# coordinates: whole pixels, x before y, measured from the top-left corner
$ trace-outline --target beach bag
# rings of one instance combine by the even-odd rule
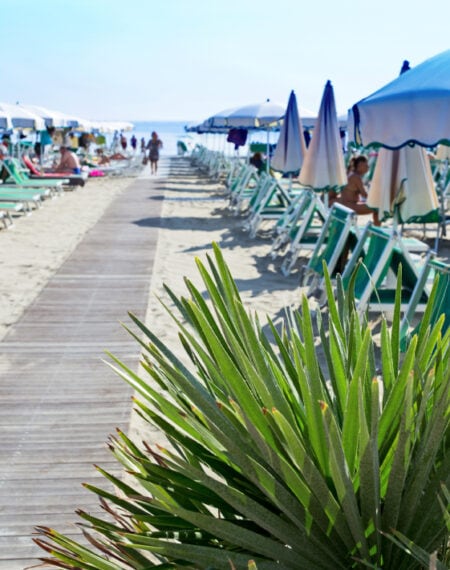
[[[143,166],[147,165],[148,161],[148,160],[147,156],[144,156],[142,161],[142,165],[145,165]]]

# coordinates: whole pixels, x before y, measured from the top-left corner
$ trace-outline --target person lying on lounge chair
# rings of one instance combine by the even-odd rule
[[[59,164],[56,165],[53,170],[56,172],[70,172],[74,174],[81,174],[81,168],[79,160],[77,156],[66,146],[61,146],[60,148],[61,158]]]

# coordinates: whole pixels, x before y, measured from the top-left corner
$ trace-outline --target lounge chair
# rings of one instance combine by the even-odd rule
[[[308,296],[312,294],[319,287],[322,292],[322,287],[324,280],[324,261],[327,267],[329,275],[333,276],[337,272],[342,272],[349,251],[354,249],[358,240],[357,215],[354,211],[340,204],[334,203],[330,210],[311,256],[304,270],[301,281],[303,286],[309,286]]]
[[[50,192],[48,190],[24,188],[16,186],[10,186],[1,184],[0,187],[0,203],[17,203],[23,205],[23,209],[27,212],[31,212],[31,206],[33,205],[35,209],[39,208],[42,204],[41,200]]]
[[[258,230],[262,222],[269,220],[275,222],[279,220],[287,210],[294,200],[294,196],[290,194],[288,189],[280,184],[277,180],[272,178],[272,183],[267,186],[265,194],[260,197],[257,203],[250,203],[250,215],[248,220],[246,226],[250,233],[250,237],[255,237]]]
[[[14,225],[11,213],[18,213],[24,210],[25,208],[24,204],[20,202],[14,202],[2,201],[0,197],[0,218],[4,225],[5,229]],[[9,226],[7,225],[9,221]]]
[[[35,165],[30,159],[27,155],[23,155],[22,160],[25,166],[29,171],[29,175],[30,179],[34,180],[39,180],[43,181],[50,180],[58,180],[62,181],[64,185],[71,186],[84,186],[87,175],[75,175],[65,172],[55,173],[57,172],[45,172],[39,171]]]
[[[411,332],[408,332],[413,322],[416,312],[423,312],[426,308],[426,302],[430,297],[431,306],[429,315],[426,321],[426,326],[434,326],[441,315],[445,315],[443,326],[442,335],[446,332],[450,325],[450,266],[433,258],[430,252],[423,267],[416,285],[413,291],[407,307],[404,313],[400,328],[400,336],[402,348],[404,349],[413,335],[418,332],[422,322],[417,325]]]
[[[9,158],[5,158],[3,162],[12,182],[18,186],[32,188],[48,189],[51,195],[54,191],[63,192],[63,180],[47,180],[43,181],[32,179],[28,176],[26,174],[16,159]]]
[[[342,275],[344,288],[354,287],[354,293],[358,312],[362,313],[369,308],[383,310],[389,310],[393,307],[396,288],[396,279],[400,263],[402,267],[402,288],[401,295],[402,305],[405,309],[419,280],[420,264],[415,262],[411,254],[412,251],[428,251],[428,247],[417,240],[403,240],[398,232],[394,229],[389,230],[374,226],[369,223],[365,228],[359,239]],[[391,281],[393,276],[395,282]]]
[[[328,214],[328,210],[323,203],[318,195],[311,190],[304,190],[307,197],[303,214],[292,227],[288,233],[290,246],[281,267],[282,272],[286,277],[290,274],[296,263],[303,249],[313,250],[316,245],[323,227],[324,221]]]

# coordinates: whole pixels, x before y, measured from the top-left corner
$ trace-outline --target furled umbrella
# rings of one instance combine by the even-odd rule
[[[275,170],[291,176],[299,172],[303,162],[306,150],[301,119],[298,112],[297,101],[294,91],[292,91],[289,97],[288,104],[284,116],[277,145],[274,152],[271,163],[271,167]]]
[[[347,183],[347,179],[342,146],[338,122],[333,88],[331,82],[327,81],[323,94],[316,126],[314,129],[312,139],[305,156],[299,179],[300,184],[321,192],[338,191]]]
[[[413,147],[407,146],[397,150],[382,148],[379,151],[367,201],[368,206],[378,210],[380,220],[394,216],[394,223],[431,222],[439,222],[439,202],[435,188],[429,159],[424,148],[417,145]]]

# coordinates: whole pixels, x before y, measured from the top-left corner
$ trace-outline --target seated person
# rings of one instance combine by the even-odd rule
[[[262,171],[264,171],[266,165],[262,158],[262,156],[260,152],[255,152],[253,156],[250,158],[249,163],[255,167],[258,171],[259,175]]]
[[[99,149],[96,150],[97,158],[97,165],[109,165],[110,163],[110,161],[108,157],[104,155],[103,151],[104,150],[99,148]]]
[[[119,152],[115,152],[114,154],[110,155],[110,159],[115,160],[128,160],[128,158],[124,155]]]
[[[58,172],[70,172],[74,174],[81,174],[81,168],[80,163],[78,158],[68,147],[64,145],[60,147],[61,158],[59,163],[54,167],[53,171]]]
[[[367,198],[367,192],[363,182],[363,176],[368,172],[369,168],[367,157],[361,155],[353,158],[350,163],[348,178],[348,182],[339,195],[335,197],[330,193],[329,195],[330,205],[335,201],[353,210],[358,214],[364,215],[369,214],[373,214],[373,224],[379,226],[380,224],[378,212],[373,210],[364,202],[360,200],[360,197]]]

